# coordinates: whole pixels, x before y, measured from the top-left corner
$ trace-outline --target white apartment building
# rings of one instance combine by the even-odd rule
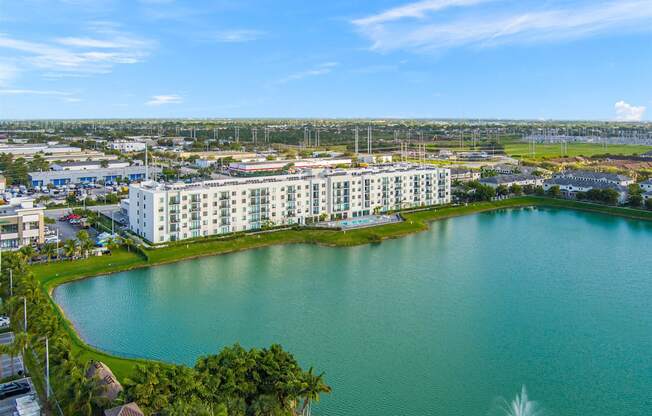
[[[128,140],[116,140],[110,143],[109,142],[109,147],[114,150],[117,150],[123,152],[138,152],[145,151],[146,146],[145,142],[134,141]]]
[[[129,216],[130,228],[133,232],[154,243],[258,229],[265,226],[275,226],[289,224],[308,224],[327,219],[340,219],[356,217],[397,209],[450,203],[450,170],[431,166],[395,165],[386,167],[355,169],[321,170],[309,170],[293,174],[245,178],[231,178],[192,183],[164,184],[151,181],[131,185],[129,193]]]

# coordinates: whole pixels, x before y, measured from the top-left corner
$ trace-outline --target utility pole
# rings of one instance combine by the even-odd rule
[[[367,152],[370,156],[372,152],[372,127],[370,126],[368,126],[368,133],[367,137],[368,141],[367,146]]]
[[[26,297],[23,297],[24,309],[24,332],[27,333],[27,312],[26,301]]]
[[[10,268],[9,270],[10,288],[10,297],[13,297],[13,269]]]
[[[356,125],[354,132],[355,150],[355,154],[357,155],[359,151],[359,129]]]

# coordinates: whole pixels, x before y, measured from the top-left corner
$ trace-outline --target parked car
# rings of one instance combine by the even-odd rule
[[[12,382],[0,385],[0,399],[4,399],[15,396],[28,393],[32,390],[28,382],[24,381],[18,381],[16,382]]]
[[[10,318],[6,316],[0,316],[0,329],[5,329],[9,327],[10,325]]]

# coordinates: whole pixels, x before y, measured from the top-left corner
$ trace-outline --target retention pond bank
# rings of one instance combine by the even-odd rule
[[[553,415],[650,415],[652,328],[652,255],[652,223],[568,210],[525,207],[435,221],[426,232],[378,244],[341,248],[328,248],[311,245],[288,245],[271,247],[141,269],[63,284],[52,294],[85,341],[107,351],[193,365],[196,358],[236,342],[248,347],[280,343],[305,365],[323,369],[334,393],[325,397],[314,413],[324,415],[486,415],[500,396],[511,398],[522,386]]]

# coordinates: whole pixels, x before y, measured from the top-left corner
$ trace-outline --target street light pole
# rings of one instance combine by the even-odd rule
[[[27,332],[27,316],[26,301],[26,297],[23,297],[24,305],[24,330],[26,334]]]
[[[46,399],[49,399],[50,393],[50,377],[49,372],[50,374],[49,363],[49,341],[47,336],[46,335],[45,344],[45,370],[46,392]]]
[[[13,297],[13,269],[10,269],[9,271],[10,289],[10,297]]]

